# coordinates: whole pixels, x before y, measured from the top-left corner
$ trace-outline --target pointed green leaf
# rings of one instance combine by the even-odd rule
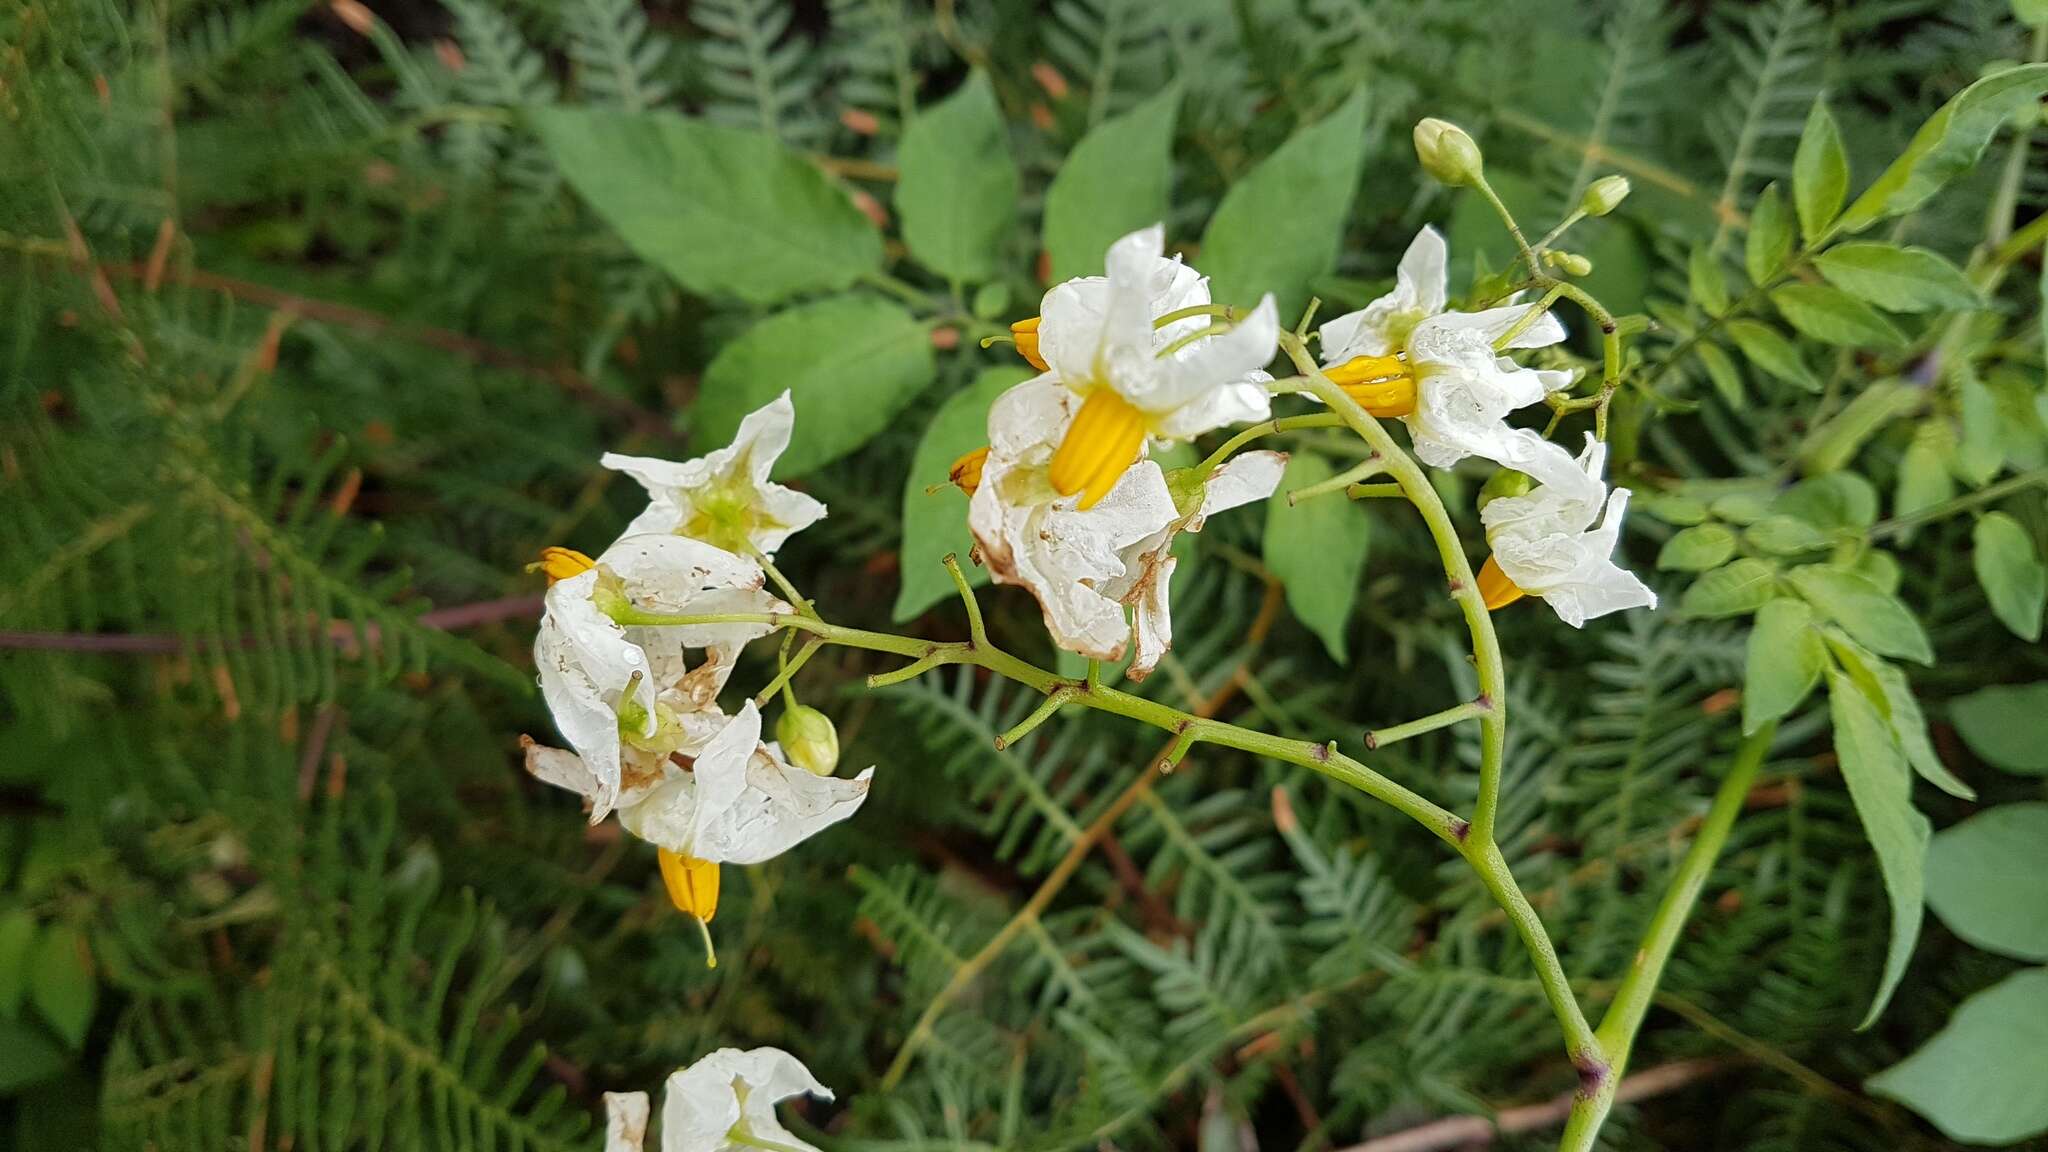
[[[1857,572],[1828,565],[1808,565],[1793,569],[1787,575],[1793,587],[1825,617],[1838,624],[1857,641],[1880,655],[1909,659],[1924,664],[1933,663],[1933,654],[1924,628],[1905,605]]]
[[[1802,468],[1813,473],[1836,473],[1847,466],[1870,439],[1894,420],[1919,411],[1925,404],[1923,388],[1896,380],[1879,380],[1866,385],[1842,411],[1810,433],[1801,453]]]
[[[1749,361],[1767,374],[1811,392],[1821,392],[1822,384],[1807,365],[1797,348],[1778,331],[1768,324],[1753,320],[1733,320],[1726,325],[1726,331]]]
[[[1753,734],[1765,724],[1790,714],[1818,683],[1826,667],[1826,651],[1809,606],[1795,599],[1783,598],[1767,602],[1758,609],[1747,644],[1743,699],[1743,734]]]
[[[1930,844],[1927,872],[1927,895],[1929,906],[1957,935],[1977,947],[2024,960],[2048,961],[2048,802],[2000,804],[1936,834]]]
[[[1851,242],[1834,246],[1816,258],[1816,266],[1828,282],[1863,301],[1891,311],[1912,312],[1969,310],[1983,306],[1980,295],[1962,271],[1943,257],[1927,249],[1874,242]]]
[[[1720,523],[1706,523],[1684,529],[1672,536],[1661,549],[1657,561],[1658,568],[1666,570],[1702,571],[1720,566],[1733,556],[1737,542],[1735,532]]]
[[[610,109],[561,107],[529,110],[535,128],[567,181],[639,256],[665,269],[689,290],[704,295],[730,294],[755,304],[771,304],[804,292],[840,290],[882,267],[882,242],[876,227],[829,178],[768,136],[663,113],[631,113]]]
[[[1791,326],[1807,336],[1825,343],[1848,347],[1894,349],[1904,346],[1905,336],[1888,320],[1869,306],[1839,290],[1825,285],[1794,283],[1778,288],[1770,294],[1773,303]]]
[[[2019,685],[2000,685],[1984,688],[1950,702],[1949,714],[1964,742],[1983,760],[2005,771],[2023,775],[2048,775],[2048,681]]]
[[[1742,536],[1756,549],[1774,555],[1792,555],[1824,549],[1833,545],[1833,539],[1803,519],[1783,514],[1775,514],[1763,518],[1745,530]]]
[[[1908,763],[1920,777],[1953,796],[1966,800],[1976,800],[1976,791],[1950,771],[1933,747],[1924,715],[1904,673],[1894,665],[1870,655],[1864,663],[1881,690],[1884,711]]]
[[[1745,557],[1703,574],[1686,591],[1679,604],[1682,614],[1695,618],[1709,618],[1746,614],[1759,608],[1778,594],[1776,582],[1777,572],[1773,566],[1759,559]]]
[[[1264,544],[1264,562],[1285,587],[1289,606],[1298,618],[1320,637],[1332,657],[1343,663],[1347,658],[1346,630],[1369,547],[1369,518],[1358,502],[1329,496],[1290,506],[1283,494],[1329,479],[1336,471],[1323,457],[1309,452],[1295,452],[1288,460],[1279,491],[1267,504]]]
[[[1894,515],[1903,516],[1938,504],[1954,496],[1955,484],[1950,465],[1955,450],[1956,436],[1952,426],[1945,420],[1931,419],[1922,422],[1915,430],[1913,438],[1902,457],[1894,500]],[[1910,542],[1912,532],[1909,527],[1899,538]]]
[[[1757,200],[1751,213],[1745,247],[1745,268],[1752,282],[1759,285],[1765,284],[1782,267],[1792,252],[1794,241],[1792,222],[1777,183],[1767,186]]]
[[[899,623],[916,617],[938,602],[956,593],[942,562],[945,555],[955,553],[971,586],[987,584],[988,571],[967,561],[975,540],[967,526],[968,498],[948,482],[949,466],[964,453],[988,444],[987,419],[990,406],[1005,391],[1032,375],[1028,368],[1003,366],[984,369],[969,386],[954,393],[941,404],[921,437],[903,486],[902,511],[903,538],[899,554],[900,586],[891,617]]]
[[[1923,916],[1924,867],[1930,832],[1929,822],[1912,805],[1909,773],[1891,732],[1875,706],[1848,675],[1829,672],[1830,707],[1839,766],[1868,839],[1875,852],[1891,906],[1891,932],[1884,971],[1874,1000],[1859,1028],[1866,1028],[1878,1018],[1902,977],[1918,937]]]
[[[1247,306],[1255,305],[1264,292],[1274,293],[1282,318],[1297,316],[1306,304],[1311,282],[1335,269],[1367,144],[1365,91],[1361,88],[1325,119],[1297,131],[1282,146],[1229,188],[1204,233],[1201,250],[1202,269],[1210,275],[1213,296],[1218,302]]]
[[[1878,506],[1876,489],[1865,479],[1854,472],[1832,472],[1803,480],[1783,492],[1771,504],[1773,512],[1795,517],[1826,532],[1859,534],[1875,522]]]
[[[1747,401],[1740,373],[1727,353],[1718,345],[1711,343],[1702,343],[1695,349],[1718,395],[1732,408],[1741,408]]]
[[[1795,153],[1792,173],[1795,204],[1803,236],[1811,243],[1824,232],[1839,211],[1846,196],[1849,177],[1849,168],[1839,129],[1823,98],[1816,98]]]
[[[1099,123],[1072,149],[1045,193],[1043,241],[1050,258],[1052,281],[1103,273],[1107,248],[1124,234],[1164,221],[1167,215],[1172,172],[1172,145],[1182,90],[1174,85],[1121,115]]]
[[[1900,1101],[1925,1117],[1951,1139],[1973,1145],[2008,1145],[2048,1131],[2048,1094],[2040,1088],[2042,1052],[2048,1052],[2048,969],[2024,969],[1962,1002],[1946,1026],[1908,1058],[1865,1081],[1868,1092]]]
[[[1725,276],[1715,256],[1704,245],[1695,248],[1691,254],[1688,266],[1689,285],[1693,301],[1711,316],[1719,316],[1726,312],[1729,304],[1729,295]]]
[[[918,113],[906,128],[899,151],[899,179],[893,200],[901,220],[904,241],[912,256],[955,283],[988,279],[997,270],[1001,244],[1015,223],[1019,178],[1004,121],[987,77],[978,70],[950,97]]]
[[[1858,232],[1882,219],[1908,212],[1922,205],[1953,178],[1973,167],[2001,125],[2017,110],[2034,102],[2048,89],[2048,64],[2030,64],[2012,68],[1978,80],[1962,90],[1923,124],[1903,153],[1850,205],[1841,222],[1847,232]]]
[[[797,417],[790,445],[773,470],[781,478],[798,477],[857,449],[881,430],[932,381],[935,369],[928,327],[896,304],[863,294],[821,299],[772,315],[748,329],[715,356],[704,372],[689,442],[693,451],[701,454],[728,443],[746,415],[789,390]]]
[[[37,921],[25,910],[13,909],[0,916],[0,1019],[10,1019],[16,1016],[22,999],[27,990],[28,956],[37,934]]]
[[[29,1000],[62,1040],[74,1051],[81,1045],[95,1008],[97,985],[92,956],[83,933],[67,925],[52,925],[44,929],[34,946],[29,963]]]
[[[2010,631],[2024,640],[2037,641],[2041,635],[2044,603],[2048,603],[2048,577],[2030,535],[2016,519],[2006,513],[1994,511],[1977,520],[1973,534],[1973,561],[1976,574],[1994,612]]]

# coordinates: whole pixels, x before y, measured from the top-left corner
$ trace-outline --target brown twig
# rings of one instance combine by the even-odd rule
[[[187,637],[160,633],[67,633],[24,631],[0,631],[0,649],[34,650],[105,654],[160,654],[182,652],[190,642]],[[422,613],[415,621],[424,627],[444,631],[455,631],[505,619],[538,614],[542,605],[542,596],[524,595],[458,605]],[[332,622],[325,635],[329,642],[353,646],[357,639],[353,626],[342,622]],[[228,646],[246,651],[264,646],[257,637],[243,636]],[[375,644],[380,636],[374,623],[364,630],[368,643]]]
[[[1545,1102],[1500,1110],[1492,1119],[1479,1116],[1447,1117],[1351,1146],[1339,1152],[1429,1152],[1489,1144],[1497,1135],[1513,1135],[1539,1131],[1563,1123],[1569,1116],[1576,1093],[1567,1092]],[[1616,1088],[1616,1101],[1624,1103],[1639,1101],[1681,1089],[1724,1072],[1732,1066],[1730,1061],[1718,1059],[1693,1059],[1661,1065],[1625,1077]]]

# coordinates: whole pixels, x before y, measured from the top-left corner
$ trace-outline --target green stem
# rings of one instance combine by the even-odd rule
[[[1287,495],[1287,502],[1290,507],[1297,505],[1303,501],[1349,489],[1381,473],[1385,466],[1376,453],[1351,468],[1321,481],[1292,490]]]
[[[1212,473],[1233,454],[1247,444],[1259,438],[1297,429],[1342,426],[1342,418],[1330,413],[1318,413],[1268,420],[1242,429],[1227,440],[1197,466],[1197,473],[1205,478]]]
[[[1522,258],[1527,264],[1532,274],[1542,275],[1539,260],[1511,212],[1481,173],[1474,176],[1473,186],[1497,213],[1510,233]]]
[[[1206,718],[1106,686],[1096,685],[1073,694],[1070,703],[1129,718],[1182,736],[1189,743],[1209,743],[1302,766],[1368,794],[1410,817],[1455,849],[1464,850],[1466,821],[1329,745],[1291,739]],[[874,679],[899,683],[914,668],[918,673],[947,664],[965,664],[983,668],[1046,694],[1074,683],[984,642],[939,643],[832,624],[816,618],[782,613],[735,613],[696,615],[666,615],[627,607],[613,612],[613,619],[625,626],[695,626],[719,624],[749,624],[806,631],[827,643],[911,657],[912,664]]]
[[[1563,292],[1566,285],[1560,282],[1553,284],[1537,304],[1525,310],[1521,317],[1495,341],[1493,347],[1497,353],[1507,350],[1512,341],[1519,336],[1539,318],[1545,314]]]
[[[1397,742],[1486,715],[1492,709],[1489,701],[1481,697],[1408,722],[1368,731],[1364,736],[1367,749],[1383,748]]]
[[[1535,967],[1538,982],[1564,1033],[1568,1056],[1583,1077],[1588,1070],[1606,1066],[1601,1043],[1582,1010],[1543,923],[1514,878],[1505,857],[1491,840],[1481,843],[1475,834],[1464,848],[1464,857],[1519,935]]]
[[[1996,501],[2004,497],[2048,482],[2048,467],[2020,474],[1978,490],[1879,522],[1868,531],[1867,538],[1873,541],[1893,535],[1913,527]]]
[[[1241,318],[1241,311],[1228,305],[1214,304],[1205,304],[1186,307],[1162,315],[1154,319],[1153,326],[1155,330],[1163,328],[1182,320],[1204,317],[1216,317],[1230,322]]]
[[[1573,1105],[1559,1152],[1588,1152],[1613,1102],[1615,1087],[1625,1072],[1633,1041],[1654,998],[1662,972],[1726,842],[1777,732],[1776,722],[1770,722],[1743,741],[1717,791],[1711,807],[1652,918],[1628,972],[1624,976],[1596,1034],[1602,1050],[1608,1054],[1608,1063],[1595,1080],[1582,1078],[1582,1090]]]

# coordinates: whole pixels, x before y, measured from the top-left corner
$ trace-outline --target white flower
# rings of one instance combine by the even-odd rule
[[[741,646],[770,630],[765,623],[624,628],[606,613],[603,599],[662,614],[784,613],[789,607],[762,590],[764,576],[757,565],[700,541],[678,536],[645,535],[623,538],[581,573],[557,580],[549,589],[534,651],[543,696],[562,735],[580,755],[594,824],[619,803],[628,760],[640,776],[699,736],[682,718],[705,710],[729,676]],[[686,648],[705,648],[705,662],[693,671],[686,662]]]
[[[1271,451],[1254,451],[1235,455],[1211,474],[1196,501],[1192,492],[1181,498],[1195,507],[1143,540],[1123,550],[1124,576],[1105,583],[1104,592],[1132,607],[1136,649],[1127,673],[1132,680],[1143,680],[1172,646],[1172,625],[1169,604],[1170,583],[1178,562],[1171,551],[1175,537],[1182,532],[1200,532],[1207,516],[1271,496],[1281,479],[1288,455]]]
[[[769,481],[770,470],[789,443],[795,419],[789,392],[744,418],[731,445],[685,463],[606,452],[602,466],[631,475],[649,492],[650,505],[630,523],[624,535],[673,534],[703,540],[731,552],[746,554],[753,550],[771,556],[789,536],[825,516],[826,507],[811,496]]]
[[[712,863],[755,864],[774,857],[827,827],[853,815],[867,798],[874,769],[868,768],[852,779],[821,776],[786,762],[777,744],[761,742],[762,718],[750,699],[696,754],[689,770],[672,771],[633,805],[619,808],[620,823],[635,835],[677,855]]]
[[[766,1145],[817,1151],[790,1133],[778,1122],[773,1108],[783,1099],[806,1094],[830,1100],[834,1097],[799,1060],[778,1048],[764,1047],[745,1051],[724,1047],[669,1075],[663,1107],[660,1152],[728,1152]],[[608,1117],[606,1152],[641,1152],[649,1105],[646,1093],[605,1094]]]
[[[1531,306],[1512,303],[1475,313],[1447,312],[1447,254],[1443,239],[1427,226],[1414,238],[1399,264],[1395,288],[1362,309],[1326,322],[1319,331],[1326,374],[1375,415],[1400,417],[1408,427],[1418,457],[1428,464],[1445,468],[1472,454],[1512,467],[1513,435],[1504,418],[1572,382],[1570,373],[1526,369],[1497,353],[1492,344],[1522,321]],[[1562,325],[1548,312],[1529,322],[1505,347],[1526,350],[1558,343],[1566,337]]]
[[[1609,491],[1601,479],[1607,447],[1588,433],[1586,449],[1575,461],[1563,448],[1522,430],[1510,454],[1518,460],[1513,466],[1536,477],[1539,486],[1523,496],[1497,498],[1480,513],[1493,553],[1479,577],[1479,586],[1489,608],[1496,608],[1526,593],[1544,598],[1565,622],[1579,628],[1586,620],[1624,609],[1656,605],[1656,596],[1639,578],[1612,562],[1630,492],[1626,488]]]
[[[1148,459],[1122,469],[1115,483],[1093,507],[1081,508],[1075,498],[1057,493],[1049,477],[1051,460],[1084,401],[1047,374],[1011,388],[992,404],[989,420],[990,448],[970,504],[969,524],[979,545],[982,559],[996,582],[1027,587],[1040,602],[1048,630],[1059,646],[1094,659],[1113,660],[1121,656],[1130,631],[1118,598],[1103,591],[1127,572],[1123,551],[1168,526],[1178,515],[1158,464]]]
[[[1105,277],[1074,279],[1053,287],[1043,299],[1035,349],[1051,375],[1085,401],[1060,442],[1049,473],[1061,495],[1080,495],[1084,509],[1105,497],[1140,454],[1147,438],[1178,442],[1226,425],[1266,419],[1271,409],[1263,367],[1276,355],[1278,327],[1276,308],[1270,294],[1236,325],[1214,336],[1199,336],[1217,321],[1202,314],[1155,328],[1155,321],[1173,311],[1211,303],[1206,280],[1177,260],[1163,258],[1163,228],[1157,225],[1122,237],[1107,252]]]
[[[1405,348],[1408,336],[1421,321],[1444,311],[1447,300],[1447,246],[1435,228],[1425,226],[1414,238],[1398,264],[1395,288],[1361,309],[1325,322],[1319,330],[1323,364],[1334,368],[1358,357],[1382,357],[1396,354]]]

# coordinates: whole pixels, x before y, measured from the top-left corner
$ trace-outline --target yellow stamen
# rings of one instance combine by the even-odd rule
[[[1489,555],[1477,576],[1476,582],[1486,608],[1490,611],[1499,609],[1523,597],[1526,593],[1508,577],[1499,565],[1496,558]]]
[[[1325,371],[1325,375],[1375,417],[1391,417],[1409,415],[1415,411],[1417,392],[1416,383],[1406,364],[1395,355],[1357,357]]]
[[[539,570],[546,575],[549,585],[575,577],[594,567],[594,561],[585,554],[569,548],[550,546],[542,550],[538,561],[527,566],[528,571]]]
[[[984,466],[990,450],[988,446],[983,446],[962,455],[953,462],[949,469],[949,481],[970,496],[976,492],[981,483]]]
[[[658,859],[665,886],[676,909],[696,919],[702,933],[707,955],[707,967],[716,967],[716,957],[708,927],[716,912],[719,898],[719,869],[717,863],[686,856],[663,848],[658,850]]]
[[[1089,509],[1107,495],[1127,468],[1138,459],[1146,434],[1146,416],[1109,387],[1097,387],[1090,393],[1073,420],[1050,463],[1049,478],[1055,490],[1063,496],[1081,493],[1078,508]]]
[[[1013,324],[1010,328],[1016,349],[1027,361],[1040,371],[1048,371],[1048,366],[1039,351],[1040,342],[1039,331],[1042,317],[1033,317]]]

